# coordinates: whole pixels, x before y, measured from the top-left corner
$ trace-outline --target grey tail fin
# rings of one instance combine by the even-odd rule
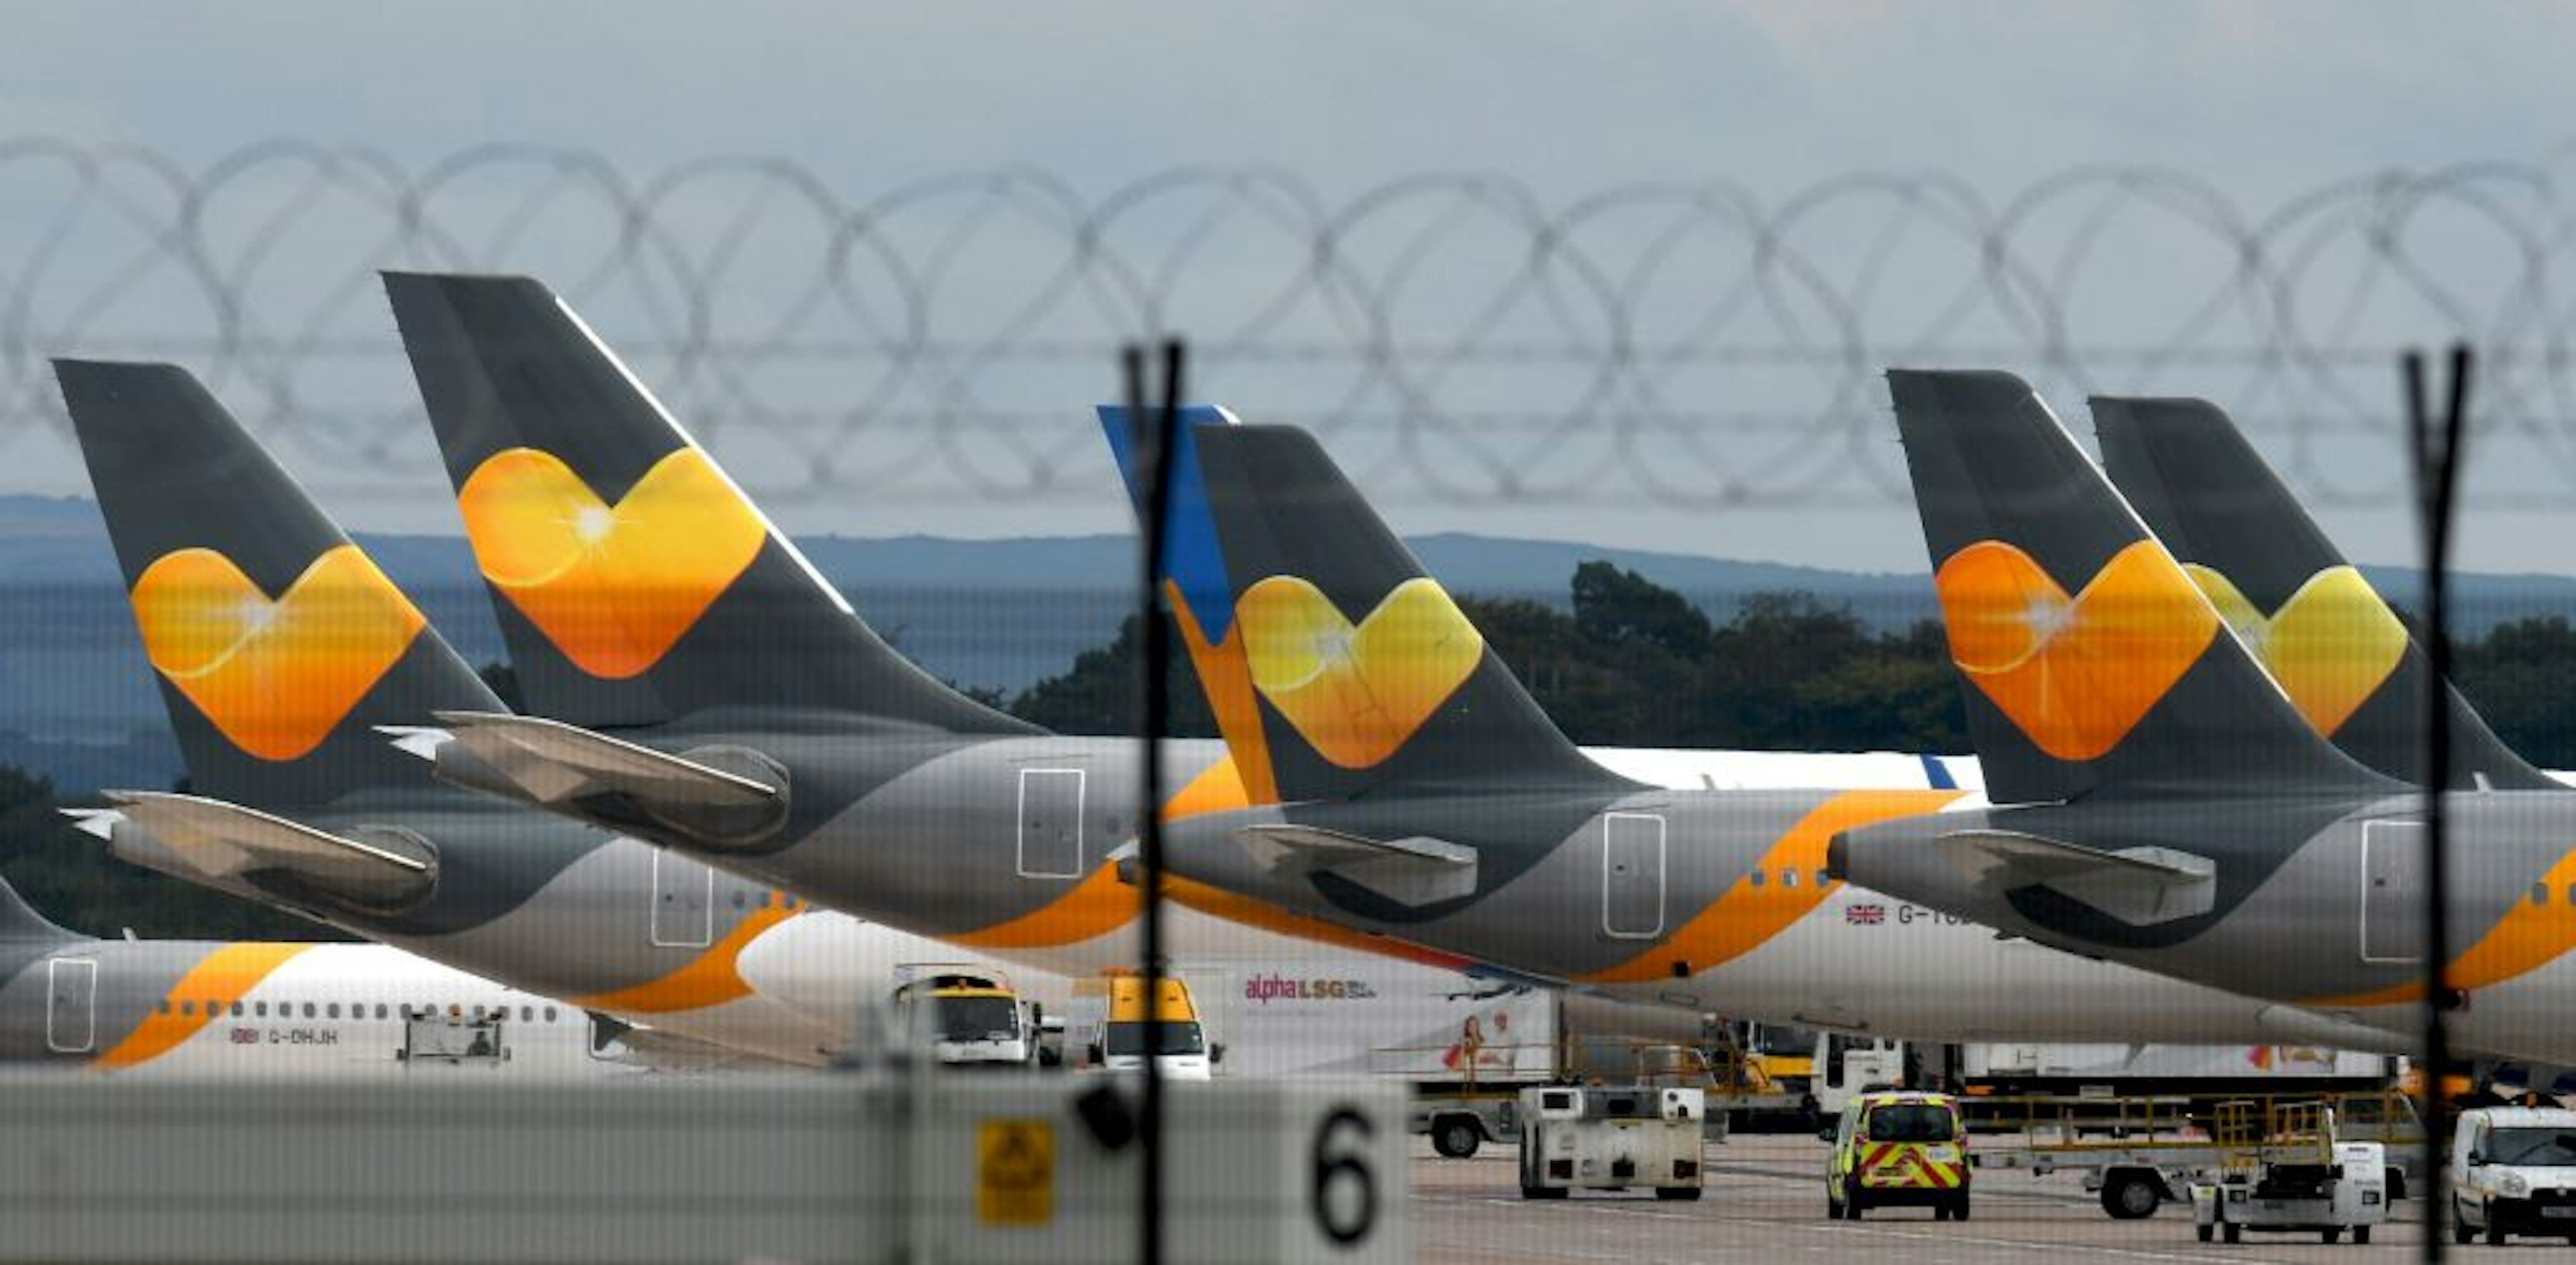
[[[0,879],[0,942],[17,943],[47,943],[76,941],[90,938],[53,923],[42,916],[4,879]]]
[[[1888,377],[1953,657],[1964,683],[1969,724],[1991,799],[1998,803],[2054,802],[2093,793],[2325,792],[2394,790],[2397,785],[2351,761],[2316,734],[2222,623],[2216,611],[2026,384],[2007,373],[1895,370]]]
[[[926,674],[883,642],[556,294],[528,278],[388,273],[384,282],[530,711],[592,728],[658,724],[724,706],[828,709],[897,725],[963,733],[1025,733],[1031,727],[970,700]]]
[[[1216,409],[1187,408],[1173,459],[1166,584],[1185,645],[1253,802],[1299,802],[1392,793],[1633,787],[1585,757],[1530,698],[1476,629],[1306,431],[1285,426],[1237,426]],[[1138,487],[1125,409],[1103,407],[1100,418],[1131,486]]]
[[[2207,594],[2313,727],[2351,757],[2380,772],[2420,786],[2428,783],[2424,747],[2429,662],[2404,625],[2337,549],[2222,410],[2204,400],[2163,398],[2094,398],[2091,404],[2106,473]],[[2444,705],[2452,732],[2452,767],[2441,783],[2458,789],[2565,789],[2505,746],[2463,697],[2446,683]]]
[[[367,787],[427,785],[421,762],[391,748],[372,726],[427,723],[437,710],[500,708],[490,690],[427,624],[418,610],[186,370],[165,364],[57,360],[54,365],[137,620],[197,794],[264,808],[320,805]]]

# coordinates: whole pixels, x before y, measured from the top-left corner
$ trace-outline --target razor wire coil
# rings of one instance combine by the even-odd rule
[[[1024,166],[928,178],[857,196],[785,158],[721,156],[633,173],[587,150],[496,143],[409,165],[368,149],[274,139],[193,167],[146,148],[0,138],[0,452],[12,461],[69,447],[48,356],[170,358],[198,371],[250,426],[356,488],[434,492],[416,394],[372,275],[381,268],[531,272],[562,291],[680,417],[765,496],[1014,501],[1062,492],[1102,461],[1087,405],[1108,397],[1117,346],[1185,334],[1209,396],[1255,419],[1313,426],[1374,492],[1467,504],[1623,502],[1736,510],[1906,496],[1879,373],[1889,365],[1987,365],[2028,376],[2077,430],[2092,392],[2204,394],[2231,409],[2305,495],[2322,504],[2385,503],[2400,493],[2393,355],[2406,343],[2465,334],[2481,351],[2482,504],[2558,504],[2576,479],[2570,307],[2554,282],[2576,228],[2547,160],[2358,175],[2261,207],[2170,169],[2086,166],[1995,194],[1938,173],[1842,175],[1767,201],[1729,182],[1623,185],[1556,202],[1505,176],[1422,174],[1336,197],[1273,167],[1173,169],[1090,194],[1056,174]]]

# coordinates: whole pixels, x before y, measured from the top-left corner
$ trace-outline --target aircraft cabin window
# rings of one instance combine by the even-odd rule
[[[757,896],[756,907],[762,909],[770,908],[772,898],[771,893],[765,889]]]
[[[311,1019],[316,1017],[316,1004],[309,1002],[302,1003],[302,1014],[304,1018]]]
[[[1781,876],[1781,883],[1784,888],[1793,888],[1798,886],[1800,872],[1795,869],[1783,869]]]
[[[341,1018],[341,1007],[339,1003],[330,1003],[327,1008],[327,1017],[335,1020]]]
[[[166,997],[158,1002],[158,1010],[160,1014],[167,1015],[171,1013],[172,1006],[170,1001]]]
[[[747,897],[744,892],[737,890],[731,894],[731,906],[738,910],[745,909],[747,902]]]
[[[2550,889],[2546,883],[2536,883],[2532,886],[2530,895],[2532,903],[2536,906],[2546,906],[2549,902]]]
[[[195,1002],[192,1000],[186,1000],[181,1002],[180,1013],[184,1016],[193,1016],[195,1013]]]
[[[268,1002],[262,1001],[254,1004],[254,1012],[256,1017],[267,1017],[269,1010]]]
[[[533,1007],[522,1005],[520,1008],[520,1020],[523,1022],[533,1022],[534,1018]]]
[[[375,1005],[375,1018],[382,1021],[388,1017],[388,1009],[386,1005],[380,1002]]]
[[[241,1017],[244,1013],[244,1007],[242,1002],[237,1000],[229,1003],[229,1014],[233,1017]]]
[[[547,1022],[551,1023],[556,1021],[558,1013],[557,1007],[549,1006],[544,1009],[544,1017]]]
[[[1831,881],[1827,871],[1820,867],[1814,871],[1814,884],[1820,888],[1828,885]]]
[[[1766,873],[1758,868],[1750,872],[1748,880],[1751,886],[1757,888],[1765,886],[1767,880]]]

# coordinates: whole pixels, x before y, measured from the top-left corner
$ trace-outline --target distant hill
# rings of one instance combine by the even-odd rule
[[[109,782],[141,786],[165,784],[178,775],[177,755],[125,607],[113,556],[94,505],[85,499],[0,495],[0,724],[0,761],[32,768],[73,789]],[[873,540],[823,536],[799,540],[815,564],[889,640],[946,680],[1011,692],[1066,668],[1076,653],[1107,642],[1133,603],[1133,537],[1095,536],[969,541],[915,535]],[[1567,604],[1569,579],[1580,562],[1603,558],[1684,594],[1721,622],[1751,593],[1798,589],[1844,604],[1873,625],[1894,628],[1937,613],[1925,574],[1876,574],[1547,541],[1441,532],[1410,541],[1426,566],[1454,591]],[[506,657],[482,587],[461,537],[362,534],[361,542],[468,660],[481,663]],[[2461,631],[2474,636],[2501,619],[2537,614],[2576,616],[2576,578],[2477,574],[2460,576]],[[2420,586],[2411,569],[2370,568],[2370,579],[2402,604],[2411,604]]]

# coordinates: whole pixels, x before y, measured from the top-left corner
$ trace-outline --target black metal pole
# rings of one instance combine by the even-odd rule
[[[1132,452],[1144,485],[1139,599],[1141,695],[1141,770],[1137,816],[1137,883],[1140,890],[1144,1001],[1144,1087],[1142,1112],[1142,1226],[1140,1259],[1146,1265],[1161,1265],[1165,1259],[1163,1204],[1163,1078],[1160,1060],[1165,1040],[1160,1002],[1166,976],[1161,895],[1163,852],[1163,746],[1168,724],[1169,627],[1162,605],[1162,578],[1170,497],[1168,458],[1173,450],[1184,383],[1185,348],[1177,338],[1163,345],[1163,395],[1149,411],[1146,401],[1143,348],[1130,345],[1122,355]]]
[[[2424,1086],[2424,1259],[2438,1263],[2445,1258],[2443,1178],[2445,1101],[2443,1088],[2451,1069],[2446,1016],[2456,1002],[2449,981],[2450,943],[2446,789],[2449,783],[2451,739],[2447,690],[2452,658],[2448,616],[2449,554],[2472,354],[2466,344],[2453,345],[2447,410],[2438,420],[2428,416],[2423,354],[2408,352],[2402,362],[2408,409],[2409,453],[2424,551],[2424,639],[2428,663],[2425,736],[2426,802],[2425,930],[2422,1082]]]

